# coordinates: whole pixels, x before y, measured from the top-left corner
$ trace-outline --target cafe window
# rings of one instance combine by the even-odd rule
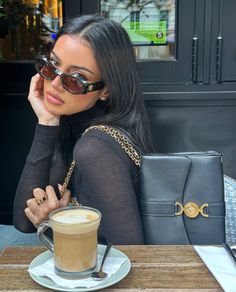
[[[35,59],[36,56],[43,54],[48,51],[59,28],[62,24],[62,0],[5,0],[0,0],[0,61],[19,60],[30,60]]]
[[[151,1],[143,0],[101,0],[101,15],[119,22],[127,31],[130,37],[134,47],[137,59],[140,60],[176,60],[176,0],[155,0]]]

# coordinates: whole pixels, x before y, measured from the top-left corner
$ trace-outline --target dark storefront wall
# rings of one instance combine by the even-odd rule
[[[137,62],[142,83],[146,107],[149,114],[154,142],[159,152],[217,150],[223,152],[224,173],[236,179],[236,160],[235,156],[236,142],[235,128],[236,120],[236,61],[235,57],[236,39],[234,35],[236,2],[232,0],[180,0],[175,2],[175,59],[163,60],[148,59]],[[1,160],[1,171],[3,184],[0,211],[0,223],[11,223],[12,204],[18,180],[33,137],[36,120],[27,101],[28,86],[31,77],[34,73],[33,61],[21,61],[0,63],[1,82],[0,87],[0,133],[2,138],[0,146]],[[63,2],[64,13],[67,17],[96,12],[100,11],[102,1],[94,0],[69,0]]]

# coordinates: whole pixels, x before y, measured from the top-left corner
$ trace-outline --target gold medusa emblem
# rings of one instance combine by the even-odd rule
[[[194,218],[198,216],[199,212],[199,208],[197,204],[193,202],[188,202],[184,207],[184,212],[186,216],[190,218]]]
[[[187,203],[183,206],[181,203],[177,202],[176,201],[175,206],[176,204],[178,211],[174,214],[177,215],[177,216],[182,214],[183,212],[187,217],[192,218],[198,217],[199,213],[203,216],[206,217],[210,216],[206,213],[205,213],[204,209],[208,207],[208,204],[203,204],[203,205],[199,207],[196,203],[192,202],[189,202]]]

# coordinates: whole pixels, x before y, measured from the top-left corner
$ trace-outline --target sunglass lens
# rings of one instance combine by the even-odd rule
[[[78,79],[73,77],[73,76],[64,75],[63,78],[63,82],[64,88],[65,88],[72,93],[76,94],[80,94],[83,93],[83,88],[84,90],[82,82]]]
[[[51,65],[45,61],[41,59],[37,59],[39,60],[36,60],[36,68],[39,74],[44,78],[48,80],[52,80],[56,78],[57,74],[56,76],[55,70],[52,65]]]

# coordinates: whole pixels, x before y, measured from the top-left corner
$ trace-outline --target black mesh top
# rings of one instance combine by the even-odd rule
[[[97,208],[102,214],[102,218],[99,233],[99,241],[102,242],[108,241],[114,244],[144,244],[142,225],[138,205],[138,191],[139,169],[116,141],[111,137],[105,133],[96,129],[92,129],[78,139],[74,147],[73,154],[76,164],[72,176],[70,184],[70,188],[74,196],[77,196],[78,200],[82,205]],[[23,232],[34,232],[35,228],[25,215],[26,201],[33,197],[32,192],[34,188],[39,187],[45,189],[46,186],[50,184],[57,190],[57,183],[63,184],[65,176],[68,170],[68,166],[55,146],[59,129],[59,126],[49,126],[37,125],[34,139],[24,167],[16,193],[14,204],[14,223],[15,227]]]

